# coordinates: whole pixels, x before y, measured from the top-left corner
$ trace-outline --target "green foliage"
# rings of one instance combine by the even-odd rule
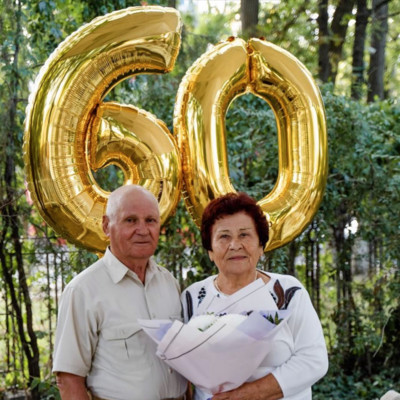
[[[276,311],[275,315],[270,314],[268,315],[264,315],[265,318],[272,323],[276,325],[279,325],[283,320],[283,318],[279,318],[279,316],[277,312]]]
[[[232,15],[228,13],[211,12],[200,15],[195,14],[190,11],[181,14],[184,25],[182,32],[182,37],[181,46],[178,58],[177,63],[172,74],[178,76],[180,81],[182,77],[193,63],[202,55],[208,51],[210,45],[214,45],[232,35],[232,33],[229,25],[231,20]]]
[[[327,116],[329,143],[329,159],[330,171],[327,190],[323,204],[324,212],[331,217],[332,224],[336,218],[334,210],[345,208],[349,210],[348,218],[359,217],[361,221],[369,222],[373,218],[379,218],[381,213],[389,212],[388,205],[396,207],[395,200],[398,196],[397,184],[399,179],[398,163],[399,159],[398,148],[399,106],[390,102],[369,104],[365,106],[342,96],[334,96],[331,91],[325,90],[324,100]],[[372,204],[374,209],[374,216],[370,212]],[[375,215],[375,206],[378,207],[378,215]]]
[[[175,214],[162,229],[160,237],[160,241],[156,255],[159,262],[170,270],[180,282],[182,289],[192,283],[215,273],[215,268],[210,261],[207,254],[201,246],[201,240],[199,230],[188,213],[182,201],[178,207]]]
[[[317,35],[318,29],[317,20],[318,6],[318,2],[314,1],[305,3],[293,0],[282,2],[260,2],[259,29],[259,36],[265,37],[269,41],[276,44],[295,55],[303,63],[304,63],[314,76],[317,76],[318,61],[316,55],[318,52],[318,39]]]
[[[228,157],[230,169],[230,176],[237,190],[246,192],[256,198],[261,198],[267,195],[274,187],[278,174],[278,154],[277,131],[275,117],[267,103],[258,97],[250,94],[246,94],[236,99],[231,105],[226,118],[227,138]]]
[[[347,370],[358,371],[367,374],[378,373],[382,363],[387,366],[396,365],[394,348],[384,355],[382,349],[388,341],[393,341],[392,333],[385,330],[385,326],[391,315],[399,306],[397,296],[387,289],[392,285],[397,288],[399,283],[398,270],[399,249],[394,243],[400,221],[398,217],[398,187],[400,155],[396,149],[399,136],[399,104],[387,102],[364,105],[340,96],[335,96],[329,89],[325,91],[324,98],[327,113],[330,155],[330,169],[326,193],[319,214],[326,225],[332,229],[330,240],[337,252],[330,269],[343,274],[342,281],[335,280],[344,288],[344,295],[331,316],[337,325],[336,330],[336,339],[331,348],[335,355],[336,361]],[[352,258],[356,251],[363,243],[367,243],[370,251],[365,251],[358,256],[358,263],[368,269],[368,278],[359,278],[348,281],[354,268]],[[357,221],[358,225],[357,231],[350,232],[349,226],[352,221]]]
[[[129,7],[147,5],[168,6],[168,0],[152,0],[148,1],[138,0],[87,0],[83,2],[83,7],[82,14],[86,22],[90,21],[94,18],[100,15],[104,15],[111,12]]]
[[[220,13],[216,8],[214,8],[215,12],[211,12],[202,14],[197,18],[199,19],[195,30],[193,31],[198,35],[204,35],[215,38],[218,41],[223,40],[232,35],[230,24],[234,16],[233,12]]]
[[[325,378],[313,386],[313,400],[334,400],[338,399],[345,400],[363,399],[374,400],[379,400],[388,390],[392,389],[398,391],[399,387],[400,370],[396,368],[382,370],[377,374],[365,377],[357,372],[351,375],[344,375],[341,371],[331,367]]]
[[[57,387],[53,381],[54,380],[41,380],[37,378],[35,379],[34,379],[31,385],[31,389],[37,388],[39,391],[41,400],[61,400],[61,396],[60,395]]]

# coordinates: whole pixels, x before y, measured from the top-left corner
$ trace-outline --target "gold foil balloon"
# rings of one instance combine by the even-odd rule
[[[103,252],[108,242],[101,229],[101,220],[109,193],[99,186],[92,175],[92,171],[110,164],[116,164],[124,171],[125,183],[137,183],[147,188],[159,199],[162,223],[175,208],[180,196],[181,161],[172,137],[163,123],[150,114],[130,106],[122,106],[115,104],[101,104],[105,96],[119,81],[133,75],[143,73],[166,73],[172,69],[179,50],[181,23],[179,14],[175,9],[156,7],[132,7],[97,18],[68,37],[54,52],[41,70],[30,98],[27,112],[24,149],[28,186],[43,218],[57,232],[71,242],[96,252]]]
[[[102,102],[107,93],[124,78],[141,73],[166,73],[172,69],[179,50],[181,24],[178,12],[174,9],[157,7],[133,7],[97,18],[68,37],[49,58],[39,75],[29,102],[24,145],[26,168],[29,188],[42,216],[58,233],[74,243],[96,252],[103,252],[108,242],[101,228],[101,220],[109,193],[102,189],[94,179],[92,172],[112,164],[121,168],[125,177],[124,183],[136,183],[148,188],[159,200],[162,223],[173,212],[179,200],[183,173],[185,202],[194,219],[198,224],[205,207],[211,199],[235,190],[230,181],[226,145],[225,118],[228,107],[237,96],[250,92],[264,99],[274,111],[278,129],[279,155],[279,175],[274,189],[259,202],[271,223],[271,237],[266,249],[271,250],[287,243],[299,235],[313,217],[321,201],[327,177],[327,144],[324,108],[318,88],[306,68],[291,54],[263,40],[253,39],[247,43],[240,39],[231,39],[214,47],[191,67],[180,85],[175,108],[174,125],[183,159],[182,164],[175,142],[164,123],[149,113],[131,106]]]
[[[265,250],[270,250],[284,245],[298,236],[311,221],[321,202],[327,178],[327,139],[324,107],[318,88],[307,69],[290,53],[264,40],[252,39],[247,43],[240,39],[231,39],[216,46],[194,63],[187,73],[179,87],[174,117],[174,129],[183,158],[184,196],[188,208],[196,222],[200,222],[203,211],[209,201],[228,192],[235,191],[230,181],[227,157],[225,118],[228,107],[236,97],[248,93],[259,96],[269,104],[275,115],[278,131],[279,157],[279,172],[276,184],[272,191],[258,202],[270,221],[270,238]]]
[[[147,188],[158,198],[161,215],[161,224],[174,211],[180,198],[181,178],[181,161],[177,151],[175,140],[164,123],[156,118],[150,113],[132,106],[122,105],[115,103],[103,103],[97,110],[97,114],[92,123],[91,131],[98,134],[92,136],[90,164],[93,171],[111,164],[117,165],[124,173],[126,183],[135,183]]]

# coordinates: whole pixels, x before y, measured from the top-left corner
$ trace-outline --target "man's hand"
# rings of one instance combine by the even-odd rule
[[[58,372],[56,376],[56,380],[60,393],[62,400],[90,400],[87,390],[85,380],[87,378],[76,375],[64,372]]]

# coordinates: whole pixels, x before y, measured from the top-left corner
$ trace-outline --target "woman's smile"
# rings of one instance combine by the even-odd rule
[[[209,251],[210,258],[218,267],[220,274],[240,278],[253,277],[256,266],[259,259],[263,252],[253,219],[243,211],[235,214],[225,216],[217,220],[212,227],[211,244],[212,250]]]
[[[247,256],[241,255],[234,255],[236,256],[231,256],[227,258],[230,260],[241,260],[247,258]]]

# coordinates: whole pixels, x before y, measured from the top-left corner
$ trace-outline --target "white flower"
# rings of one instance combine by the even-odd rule
[[[200,330],[200,331],[204,331],[214,324],[216,322],[218,318],[216,315],[212,314],[203,314],[205,315],[200,315],[192,318],[187,324],[188,326],[192,326]]]
[[[193,317],[186,325],[194,327],[202,331],[204,331],[213,325],[217,320],[231,327],[235,327],[239,325],[247,318],[245,315],[237,314],[225,314],[221,316],[218,316],[212,313],[201,315]]]
[[[240,314],[226,314],[219,317],[219,319],[220,321],[225,323],[230,326],[235,327],[239,325],[246,320],[247,316]]]

